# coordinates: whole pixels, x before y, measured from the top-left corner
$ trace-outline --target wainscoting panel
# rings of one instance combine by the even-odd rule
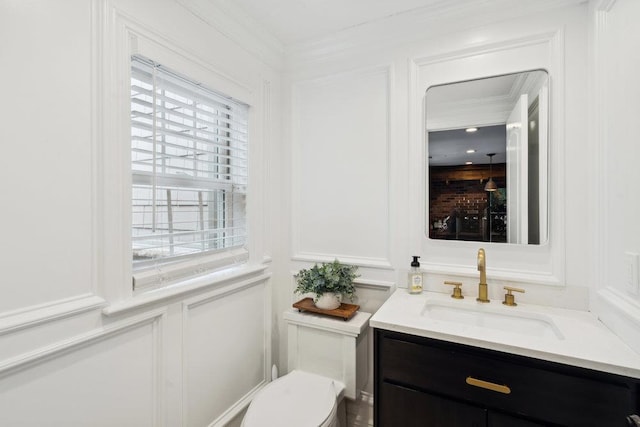
[[[183,352],[184,426],[202,426],[224,424],[218,420],[234,417],[230,411],[240,412],[242,408],[241,402],[246,402],[249,395],[266,382],[268,369],[270,346],[270,339],[266,339],[270,311],[267,306],[270,302],[266,281],[262,280],[254,283],[250,282],[227,291],[222,290],[184,303],[183,310]]]
[[[297,82],[294,86],[292,98],[293,138],[293,189],[294,211],[292,217],[294,224],[293,232],[294,258],[319,260],[337,257],[341,260],[379,267],[389,267],[389,151],[391,72],[390,67],[378,67],[313,80]]]
[[[61,342],[10,360],[3,360],[0,364],[0,423],[4,426],[121,426],[152,427],[165,425],[162,415],[164,411],[162,403],[163,382],[161,339],[162,312],[156,312]]]

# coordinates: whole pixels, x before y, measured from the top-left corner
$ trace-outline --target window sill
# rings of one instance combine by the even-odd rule
[[[161,283],[181,283],[187,280],[197,272],[201,275],[207,274],[207,271],[226,271],[232,268],[247,263],[249,256],[248,251],[244,248],[232,248],[209,254],[198,254],[174,263],[162,264],[156,267],[149,267],[133,273],[134,283],[134,293],[146,292],[167,287],[168,286]]]
[[[207,274],[193,278],[186,279],[173,285],[151,291],[143,292],[128,299],[112,303],[101,310],[104,316],[113,316],[142,307],[158,303],[196,291],[200,291],[209,288],[217,287],[251,277],[255,280],[258,279],[267,279],[270,275],[264,272],[269,266],[263,265],[245,266],[247,265]]]

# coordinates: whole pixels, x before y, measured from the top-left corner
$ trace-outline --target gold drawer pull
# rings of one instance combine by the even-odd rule
[[[506,394],[511,394],[511,389],[507,386],[481,380],[471,377],[466,377],[466,383],[470,385],[482,388],[501,393]]]

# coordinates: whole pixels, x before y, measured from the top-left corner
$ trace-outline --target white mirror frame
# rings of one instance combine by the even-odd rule
[[[412,250],[422,255],[422,265],[425,271],[438,274],[464,276],[477,276],[476,255],[478,248],[483,247],[487,253],[487,273],[492,279],[560,286],[564,286],[565,247],[564,226],[564,176],[562,172],[564,163],[564,34],[562,28],[555,31],[534,34],[516,39],[510,39],[495,43],[470,46],[454,46],[446,52],[412,59],[409,64],[411,98],[409,108],[410,132],[410,182],[420,182],[420,186],[413,187],[420,193],[411,199],[410,222]],[[429,239],[427,234],[428,190],[428,161],[425,112],[425,95],[427,88],[436,85],[525,71],[532,69],[544,69],[548,71],[550,84],[549,173],[549,237],[546,243],[539,245],[506,245],[497,243],[436,240]]]

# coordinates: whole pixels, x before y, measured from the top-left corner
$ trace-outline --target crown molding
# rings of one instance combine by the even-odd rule
[[[344,29],[328,36],[285,46],[285,52],[289,68],[294,68],[297,63],[320,61],[337,60],[345,56],[366,51],[382,51],[386,48],[397,47],[422,40],[483,26],[494,23],[583,4],[584,0],[539,0],[535,2],[523,2],[514,9],[513,0],[460,0],[455,2],[442,2],[383,19]]]
[[[251,17],[238,6],[232,2],[227,1],[193,0],[175,0],[183,7],[211,27],[242,47],[246,51],[260,60],[267,65],[277,70],[281,70],[284,62],[284,46],[278,39],[265,29],[262,24]]]
[[[596,1],[595,10],[598,11],[605,12],[609,12],[613,7],[615,4],[617,0],[598,0]]]

